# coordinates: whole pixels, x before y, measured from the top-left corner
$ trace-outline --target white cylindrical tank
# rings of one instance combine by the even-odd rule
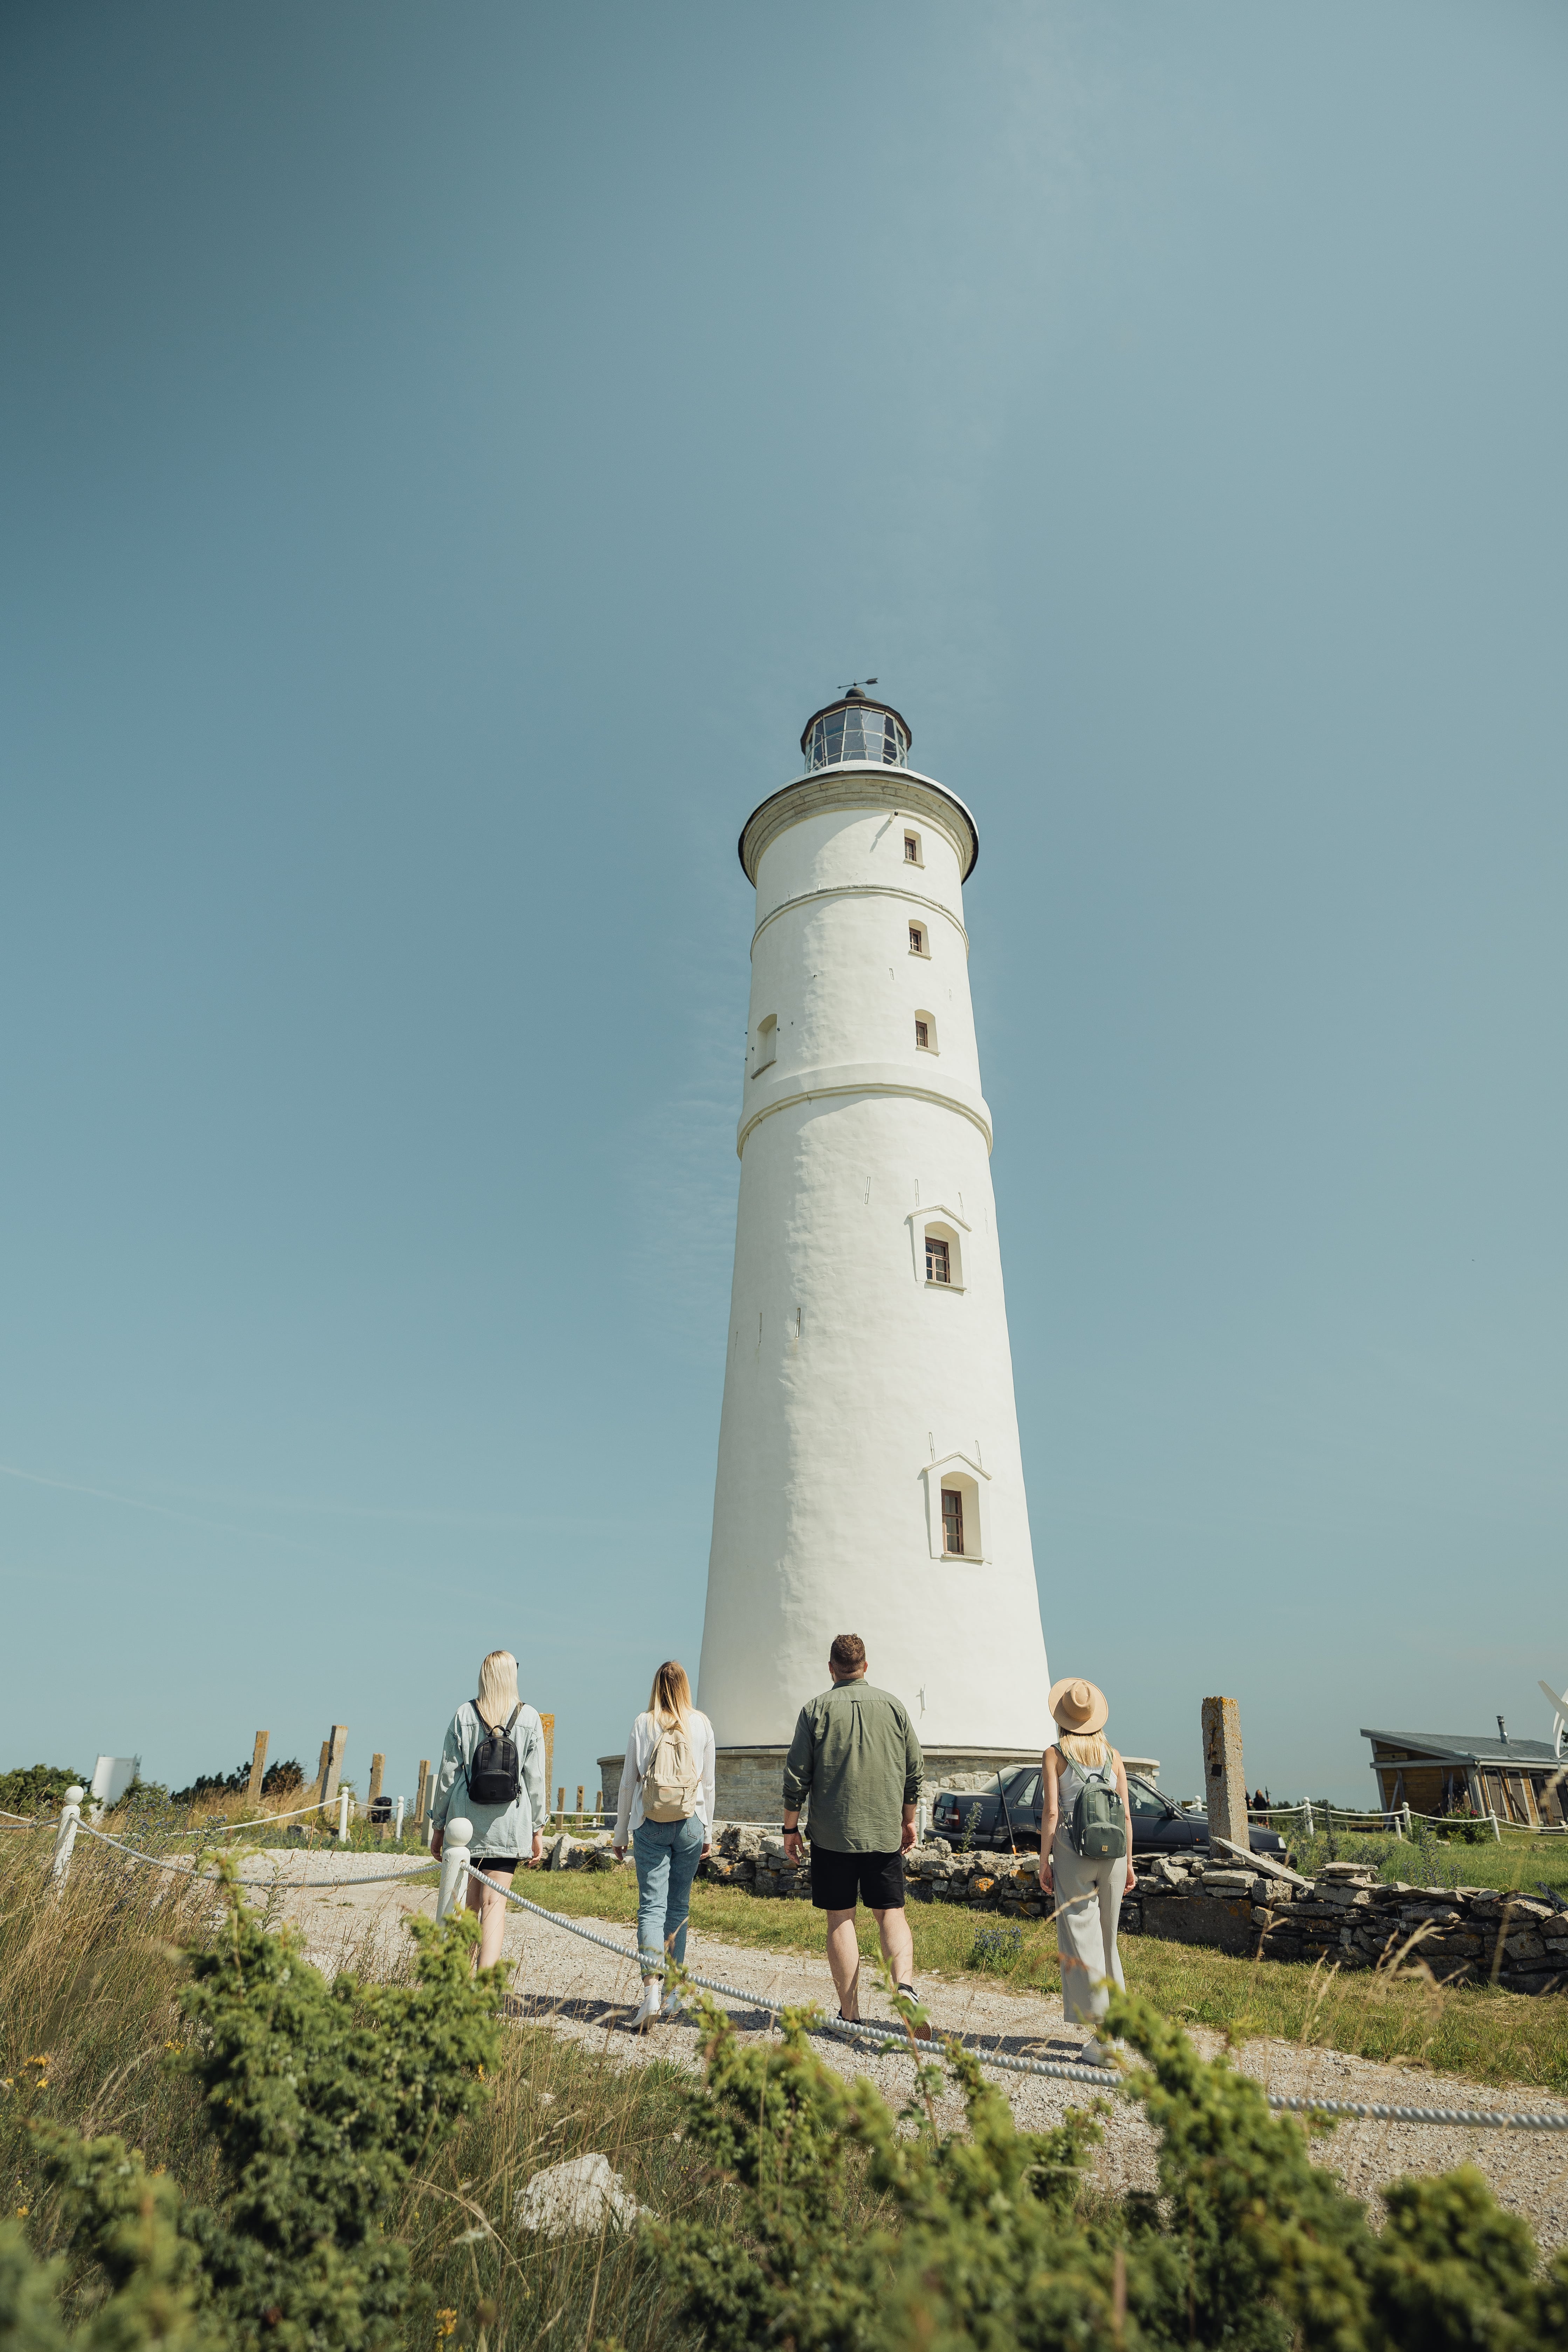
[[[900,715],[853,692],[807,724],[807,772],[762,803],[742,831],[740,858],[757,892],[747,1055],[738,1138],[742,1174],[700,1690],[723,1759],[756,1755],[758,1803],[720,1791],[720,1813],[767,1813],[768,1752],[789,1740],[801,1703],[827,1684],[826,1650],[835,1633],[856,1633],[866,1642],[871,1680],[905,1699],[924,1746],[956,1765],[1040,1752],[1049,1733],[1047,1668],[1022,1470],[990,1159],[993,1126],[981,1087],[961,889],[979,851],[974,823],[958,798],[908,766],[909,730]]]

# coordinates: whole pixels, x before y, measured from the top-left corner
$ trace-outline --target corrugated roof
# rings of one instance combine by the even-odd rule
[[[1363,1727],[1361,1736],[1395,1747],[1418,1750],[1434,1760],[1451,1759],[1492,1766],[1553,1766],[1568,1764],[1568,1755],[1559,1757],[1550,1742],[1511,1738],[1500,1742],[1497,1737],[1372,1729]]]

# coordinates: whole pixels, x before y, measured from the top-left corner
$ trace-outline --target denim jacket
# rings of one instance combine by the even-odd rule
[[[548,1811],[542,1723],[537,1711],[526,1703],[521,1706],[510,1734],[519,1752],[520,1794],[510,1805],[485,1805],[471,1799],[467,1775],[487,1729],[472,1701],[463,1701],[446,1733],[431,1809],[431,1829],[444,1832],[449,1818],[465,1818],[472,1823],[471,1851],[476,1857],[530,1857],[535,1828],[542,1828]]]

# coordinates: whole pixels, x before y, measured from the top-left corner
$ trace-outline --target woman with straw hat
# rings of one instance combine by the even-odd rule
[[[1055,1683],[1047,1705],[1058,1729],[1058,1743],[1044,1753],[1039,1879],[1043,1892],[1055,1900],[1065,2020],[1092,2028],[1104,2017],[1109,2004],[1108,1980],[1126,1988],[1116,1941],[1121,1897],[1136,1884],[1131,1852],[1131,1814],[1125,1767],[1104,1736],[1110,1705],[1098,1686],[1079,1677]],[[1110,2049],[1091,2037],[1081,2053],[1081,2062],[1108,2066],[1114,2063]]]

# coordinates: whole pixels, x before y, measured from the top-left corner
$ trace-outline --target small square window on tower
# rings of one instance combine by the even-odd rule
[[[752,1075],[755,1076],[775,1062],[777,1050],[777,1016],[768,1014],[758,1024]]]
[[[930,952],[925,929],[921,924],[910,923],[909,927],[910,953],[929,958]]]
[[[930,1282],[952,1285],[950,1245],[948,1240],[929,1232],[925,1237],[926,1278]]]
[[[914,1016],[915,1043],[918,1050],[934,1053],[938,1050],[936,1024],[933,1017],[927,1010],[918,1010]]]
[[[923,865],[920,837],[917,833],[906,831],[903,837],[905,862],[916,866]]]
[[[942,1530],[944,1553],[952,1557],[963,1557],[964,1553],[963,1496],[961,1491],[944,1486],[942,1491]]]

